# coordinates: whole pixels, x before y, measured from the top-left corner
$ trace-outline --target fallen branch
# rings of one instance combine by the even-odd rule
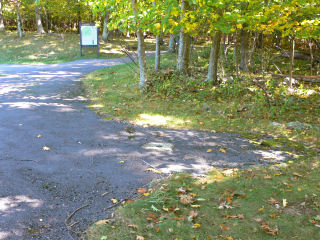
[[[306,60],[310,61],[311,59],[311,58],[310,54],[306,53],[299,52],[295,52],[294,55],[294,57],[295,59]],[[290,52],[286,51],[282,51],[281,53],[276,55],[276,57],[290,58],[291,56],[290,57]],[[320,57],[316,56],[313,56],[313,61],[316,62],[320,63]]]
[[[292,77],[297,80],[302,81],[316,83],[320,83],[320,75],[312,76],[295,75],[292,76]],[[283,78],[290,77],[287,75],[281,74],[271,73],[272,76]]]
[[[65,220],[65,225],[67,229],[68,234],[71,239],[71,240],[75,240],[74,239],[70,233],[71,229],[71,227],[72,227],[79,222],[74,223],[70,225],[70,222],[73,216],[79,211],[89,206],[89,204],[87,204],[85,205],[81,207],[80,207],[70,214]],[[74,233],[73,230],[72,232]]]

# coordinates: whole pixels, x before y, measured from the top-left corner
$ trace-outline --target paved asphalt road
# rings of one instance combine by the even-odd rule
[[[7,239],[71,239],[64,222],[71,213],[80,207],[88,205],[73,216],[71,223],[79,222],[72,227],[72,231],[81,232],[96,220],[107,218],[111,211],[105,209],[112,205],[110,198],[123,199],[132,197],[137,188],[141,187],[158,178],[157,174],[145,170],[151,166],[157,167],[167,174],[176,171],[188,171],[198,174],[204,173],[210,166],[221,167],[242,167],[263,162],[267,156],[279,161],[288,158],[282,152],[271,150],[258,150],[246,140],[231,134],[218,134],[193,131],[135,127],[135,138],[130,138],[126,129],[130,124],[103,119],[87,108],[87,101],[82,94],[79,78],[92,71],[128,61],[125,59],[99,60],[92,59],[52,65],[0,65],[0,240]],[[172,151],[165,152],[143,149],[143,145],[150,142],[171,143],[174,147]],[[227,153],[219,152],[220,147],[227,148]],[[51,151],[43,151],[44,146],[50,147]],[[214,150],[210,153],[205,152],[209,148]]]

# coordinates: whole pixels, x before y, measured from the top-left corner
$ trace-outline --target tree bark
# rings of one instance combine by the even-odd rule
[[[309,40],[309,45],[310,59],[310,75],[314,74],[313,73],[313,63],[314,59],[313,52],[313,44],[312,40]]]
[[[5,31],[5,27],[4,22],[2,10],[3,4],[3,0],[0,0],[0,32],[1,32]]]
[[[41,19],[41,10],[39,6],[37,4],[35,0],[35,14],[36,20],[37,32],[41,34],[44,34],[45,32],[43,28],[42,22]]]
[[[177,66],[177,70],[181,72],[188,73],[189,64],[190,58],[190,38],[188,34],[186,33],[185,33],[184,29],[181,29],[180,33],[179,44],[179,49]],[[188,8],[188,2],[185,0],[181,0],[181,20],[184,16],[185,12]]]
[[[156,37],[156,44],[155,59],[155,70],[159,70],[160,68],[160,37],[158,34]]]
[[[217,31],[215,35],[212,38],[212,43],[210,55],[209,65],[207,79],[208,82],[212,82],[215,85],[219,84],[218,83],[218,67],[220,52],[220,48],[221,38],[222,34],[221,31]]]
[[[289,76],[289,88],[292,88],[292,83],[293,73],[294,57],[295,44],[295,40],[293,36],[292,38],[292,42],[291,57],[290,61]]]
[[[108,41],[109,33],[107,23],[108,25],[109,19],[109,13],[110,12],[106,11],[104,21],[104,25],[102,38],[104,42],[107,42]]]
[[[21,20],[20,7],[20,3],[17,3],[16,7],[17,21],[17,25],[18,35],[20,38],[21,39],[23,35],[22,33],[21,24]]]
[[[247,72],[249,71],[248,67],[249,61],[249,40],[250,32],[246,30],[242,29],[241,32],[241,44],[240,53],[241,57],[240,64],[240,68],[243,72]]]
[[[139,88],[142,89],[145,87],[145,84],[147,80],[146,63],[145,45],[144,41],[144,37],[142,29],[138,26],[138,22],[137,24],[138,30],[137,29],[138,48],[138,57],[139,63],[140,75]],[[135,0],[131,0],[132,7],[133,13],[136,16],[138,13],[137,5],[137,1]]]
[[[169,51],[170,53],[174,53],[176,48],[175,40],[175,36],[172,34],[170,34],[169,45]]]

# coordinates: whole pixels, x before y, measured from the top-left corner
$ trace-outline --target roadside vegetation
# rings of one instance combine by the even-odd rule
[[[263,148],[275,147],[295,156],[295,161],[284,164],[238,170],[212,169],[205,178],[195,178],[187,174],[175,175],[157,185],[137,190],[142,196],[134,201],[129,200],[116,210],[114,218],[100,221],[93,225],[87,232],[87,239],[247,239],[316,239],[320,237],[319,222],[320,218],[319,203],[320,177],[319,173],[320,119],[320,89],[318,84],[298,82],[292,90],[283,79],[276,78],[271,75],[243,74],[239,78],[235,75],[222,78],[219,86],[212,86],[205,81],[205,72],[201,66],[207,66],[208,49],[204,45],[195,47],[194,62],[189,75],[183,75],[175,70],[176,54],[166,54],[162,56],[162,68],[158,71],[153,70],[153,58],[148,59],[149,68],[148,72],[149,78],[145,91],[139,90],[139,77],[135,63],[112,67],[89,74],[83,81],[86,90],[91,99],[91,108],[103,117],[109,119],[124,120],[144,126],[158,126],[168,128],[198,129],[202,131],[225,132],[236,132],[249,139],[255,144]],[[302,71],[306,63],[302,60],[296,66],[295,71]],[[289,70],[285,68],[287,59],[280,59],[284,72]],[[226,63],[222,68],[227,69],[233,64]]]
[[[97,58],[97,48],[83,48],[83,57],[80,57],[80,39],[79,35],[74,33],[54,34],[43,35],[31,32],[26,32],[23,39],[19,38],[16,33],[6,31],[8,32],[0,33],[0,64],[50,64],[63,62],[67,62],[79,59],[92,58]],[[123,57],[127,55],[122,50],[124,45],[130,51],[135,51],[137,47],[137,43],[135,39],[131,38],[120,38],[110,37],[109,42],[100,41],[100,59],[105,59]],[[150,50],[154,48],[154,40],[146,41],[147,50]]]

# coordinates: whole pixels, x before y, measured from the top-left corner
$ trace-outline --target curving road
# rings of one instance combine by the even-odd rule
[[[202,175],[210,166],[221,167],[240,167],[272,161],[273,158],[279,161],[288,158],[284,153],[274,150],[258,150],[246,140],[236,135],[180,130],[134,127],[133,137],[127,132],[129,124],[103,119],[87,108],[87,101],[82,94],[79,77],[95,70],[126,62],[128,58],[105,60],[78,60],[73,62],[50,65],[0,65],[0,239],[72,239],[71,234],[75,240],[78,233],[84,230],[95,221],[106,218],[110,215],[111,198],[124,199],[133,197],[137,188],[141,187],[162,176],[145,170],[153,166],[168,174],[175,171],[188,171]],[[144,144],[155,142],[161,147],[161,143],[169,143],[173,145],[172,151],[163,151],[143,148]],[[70,218],[71,232],[66,229],[65,221],[72,212],[85,205]],[[226,149],[226,153],[218,151],[222,146]],[[208,147],[214,150],[207,154]]]

